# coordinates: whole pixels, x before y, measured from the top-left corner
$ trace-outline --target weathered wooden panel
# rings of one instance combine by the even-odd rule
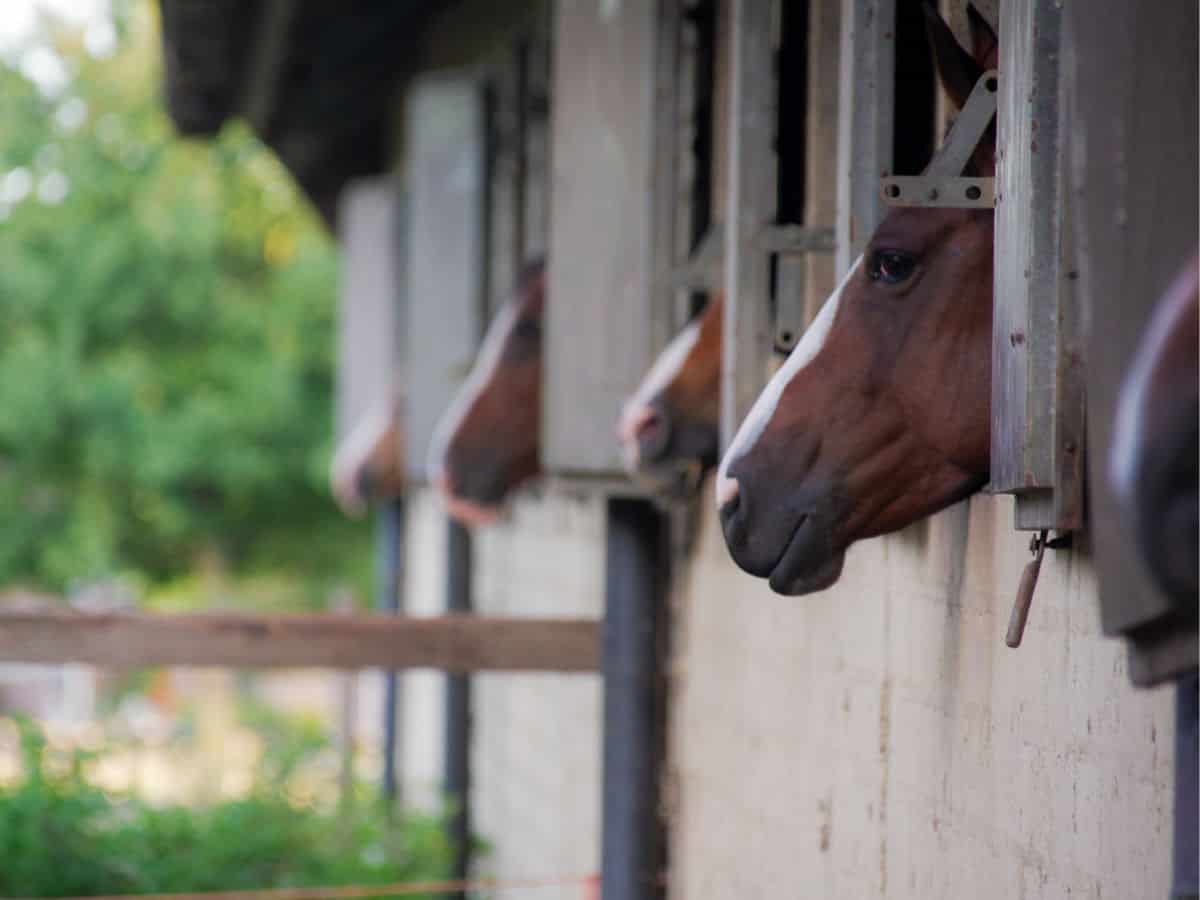
[[[383,668],[431,668],[457,672],[481,670],[587,672],[599,669],[599,623],[582,619],[490,618],[459,616],[413,618],[355,614],[300,615],[262,615],[231,613],[163,614],[122,613],[104,614],[44,611],[0,614],[0,659],[11,662],[52,663],[74,662],[125,668],[164,666]]]
[[[991,490],[1001,492],[1042,492],[1047,499],[1056,482],[1055,409],[1059,331],[1060,246],[1064,206],[1062,202],[1059,82],[1061,5],[1053,0],[1005,0],[1000,15],[1000,86],[997,104],[998,153],[996,195]]]
[[[407,176],[409,198],[408,285],[409,306],[407,412],[410,475],[418,480],[425,477],[426,458],[433,429],[471,367],[484,323],[484,111],[482,90],[476,81],[466,77],[430,77],[412,85],[406,104]]]
[[[1090,520],[1099,585],[1103,628],[1109,633],[1128,632],[1156,621],[1168,625],[1184,613],[1182,628],[1152,628],[1137,637],[1129,671],[1136,683],[1151,683],[1196,663],[1195,607],[1179,611],[1153,587],[1124,526],[1108,482],[1106,462],[1119,387],[1154,304],[1198,244],[1198,42],[1197,4],[1184,2],[1110,4],[1098,16],[1086,5],[1068,4],[1073,63],[1072,196],[1080,213],[1076,228],[1080,292],[1088,327],[1087,360]]]
[[[895,0],[846,0],[842,7],[839,92],[846,100],[839,109],[837,202],[838,206],[836,268],[839,275],[845,272],[860,254],[885,212],[878,180],[892,171],[895,49]]]
[[[652,210],[659,3],[614,3],[609,0],[560,0],[556,7],[552,96],[551,204],[549,244],[546,383],[543,423],[543,463],[550,472],[602,476],[622,471],[613,431],[621,404],[651,363],[654,351],[666,338],[669,311],[655,309],[651,267],[656,251]]]
[[[724,287],[725,293],[721,389],[721,446],[727,445],[765,384],[774,336],[770,307],[770,271],[768,255],[755,245],[761,231],[774,223],[777,206],[777,171],[774,147],[776,127],[776,79],[773,44],[773,5],[771,0],[732,0],[730,11],[729,46],[729,102],[725,145],[728,156],[725,182],[716,189],[725,191]]]
[[[401,211],[395,180],[384,177],[353,181],[343,192],[338,216],[341,259],[338,310],[337,359],[334,430],[336,442],[341,443],[365,417],[391,405],[394,401],[401,355],[402,314]]]

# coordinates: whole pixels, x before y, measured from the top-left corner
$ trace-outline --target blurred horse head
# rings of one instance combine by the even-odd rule
[[[1200,540],[1198,474],[1200,450],[1200,394],[1198,364],[1200,332],[1200,254],[1187,263],[1155,307],[1122,384],[1109,454],[1109,476],[1129,531],[1157,584],[1172,597],[1196,599],[1200,580],[1198,554]]]
[[[675,490],[697,486],[703,474],[717,465],[719,431],[719,389],[723,300],[719,295],[667,345],[624,406],[617,428],[624,464],[631,477],[656,489]]]
[[[526,266],[520,275],[514,296],[504,305],[491,324],[470,375],[435,430],[429,461],[430,483],[440,492],[449,514],[466,525],[483,525],[495,519],[504,500],[516,487],[540,474],[540,439],[542,371],[542,327],[545,302],[545,261],[538,260]]]
[[[343,511],[350,515],[361,515],[370,501],[397,497],[403,494],[405,486],[404,467],[404,435],[397,404],[387,410],[367,416],[351,433],[338,449],[331,463],[330,479],[332,494]]]

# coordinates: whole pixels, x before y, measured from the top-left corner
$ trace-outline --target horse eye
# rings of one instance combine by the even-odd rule
[[[873,281],[881,281],[886,284],[894,285],[899,284],[909,279],[915,271],[917,261],[915,257],[905,252],[892,250],[879,250],[874,253],[870,259],[867,275]]]

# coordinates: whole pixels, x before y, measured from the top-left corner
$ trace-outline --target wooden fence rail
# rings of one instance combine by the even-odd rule
[[[461,673],[474,671],[597,672],[600,664],[600,624],[595,620],[502,618],[459,616],[420,618],[359,614],[266,615],[229,613],[164,614],[126,613],[97,614],[66,611],[0,612],[0,662],[81,663],[128,668],[169,665],[247,668],[374,668],[395,669],[428,668]]]

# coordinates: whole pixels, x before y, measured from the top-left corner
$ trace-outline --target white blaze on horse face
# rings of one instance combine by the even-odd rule
[[[854,263],[839,285],[823,305],[817,317],[805,331],[799,343],[759,396],[736,433],[720,464],[716,479],[716,501],[719,509],[735,497],[738,489],[736,480],[728,476],[729,467],[738,459],[752,451],[762,433],[774,415],[779,401],[787,386],[818,354],[823,347],[834,322],[843,291],[861,265],[861,255]]]
[[[438,422],[431,439],[427,465],[427,476],[431,484],[445,484],[444,473],[444,457],[451,441],[479,396],[493,378],[503,358],[504,346],[518,319],[518,301],[510,301],[501,310],[489,327],[471,372],[451,404]]]
[[[660,393],[668,387],[682,369],[699,337],[701,320],[695,319],[690,323],[674,338],[660,354],[636,390],[624,403],[618,427],[618,436],[622,444],[627,464],[636,465],[638,454],[637,432],[640,425],[647,417],[650,404]]]

